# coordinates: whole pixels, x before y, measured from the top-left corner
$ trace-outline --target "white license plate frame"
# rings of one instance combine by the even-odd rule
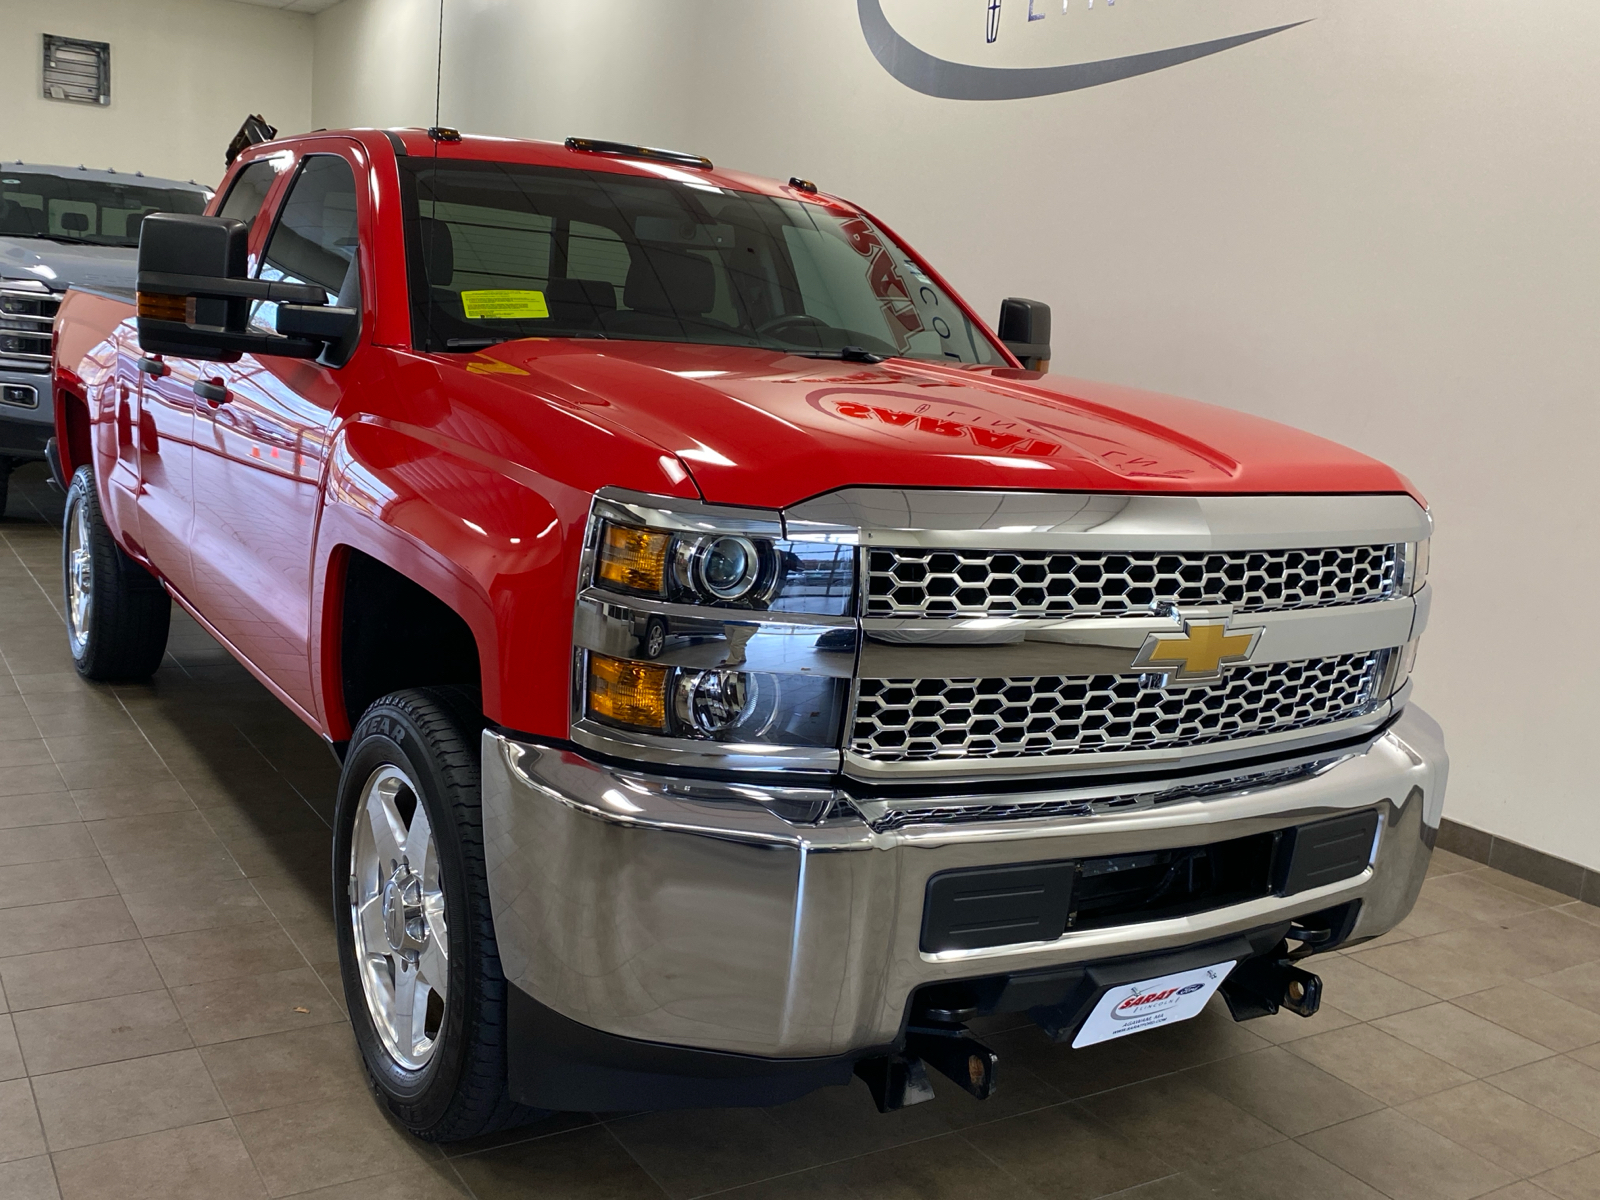
[[[1228,960],[1220,963],[1111,987],[1099,998],[1089,1016],[1080,1027],[1071,1044],[1076,1049],[1191,1019],[1199,1014],[1237,964],[1237,960]]]

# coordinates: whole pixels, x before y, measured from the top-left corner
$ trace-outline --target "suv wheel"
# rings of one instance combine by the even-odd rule
[[[333,884],[342,977],[354,1029],[374,1093],[402,1124],[424,1140],[453,1141],[516,1124],[540,1114],[511,1101],[506,1091],[505,990],[493,929],[484,861],[480,802],[479,735],[484,724],[473,697],[461,688],[435,688],[402,691],[377,700],[362,716],[347,750],[335,816]]]
[[[66,498],[63,533],[63,578],[69,648],[79,675],[101,683],[148,680],[160,665],[168,639],[171,601],[158,581],[117,546],[103,520],[92,471],[85,465],[74,473]]]

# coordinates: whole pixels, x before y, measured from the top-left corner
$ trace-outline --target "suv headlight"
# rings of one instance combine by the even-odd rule
[[[780,514],[609,491],[596,498],[586,539],[575,624],[574,739],[594,749],[683,764],[687,753],[713,767],[743,753],[773,767],[832,769],[836,764],[855,661],[856,549],[851,545],[786,536]]]

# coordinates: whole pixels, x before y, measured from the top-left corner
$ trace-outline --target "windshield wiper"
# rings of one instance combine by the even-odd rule
[[[785,349],[787,353],[800,357],[838,360],[873,364],[881,362],[891,356],[876,354],[862,347],[851,345],[836,350],[820,349],[815,350],[805,349]]]

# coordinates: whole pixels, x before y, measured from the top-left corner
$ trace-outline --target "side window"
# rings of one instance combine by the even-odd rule
[[[332,155],[314,155],[305,160],[284,201],[257,273],[262,280],[317,284],[325,291],[329,304],[360,309],[356,187],[352,169],[344,158]],[[251,322],[269,331],[276,328],[276,304],[257,302]]]
[[[217,215],[240,220],[253,227],[260,214],[265,199],[276,177],[276,170],[271,162],[263,160],[249,164],[241,172],[228,193],[225,201]]]

